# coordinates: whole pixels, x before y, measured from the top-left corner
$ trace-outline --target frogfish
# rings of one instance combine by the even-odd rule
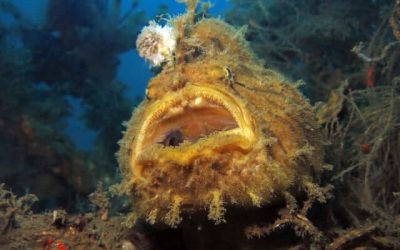
[[[127,128],[120,143],[120,149],[117,154],[122,175],[124,191],[133,199],[133,209],[136,216],[152,223],[161,223],[174,227],[178,226],[186,216],[202,210],[215,225],[225,221],[225,215],[231,206],[248,207],[260,207],[273,203],[286,192],[295,193],[316,180],[322,171],[324,164],[324,157],[321,130],[316,120],[314,109],[295,84],[291,83],[276,71],[266,68],[263,62],[254,54],[245,38],[243,29],[238,29],[218,19],[210,18],[195,19],[192,12],[170,20],[164,27],[152,22],[144,28],[137,41],[138,53],[161,71],[149,81],[146,93],[147,98],[135,109],[131,118],[126,124]]]

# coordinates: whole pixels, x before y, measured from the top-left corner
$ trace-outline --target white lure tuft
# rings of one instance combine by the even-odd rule
[[[168,25],[162,26],[158,25],[155,21],[150,21],[149,25],[144,27],[138,37],[136,42],[136,46],[140,56],[144,58],[149,61],[152,66],[160,66],[164,62],[171,59],[176,47],[176,36],[174,27]]]

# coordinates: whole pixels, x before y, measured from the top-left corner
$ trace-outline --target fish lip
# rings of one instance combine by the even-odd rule
[[[238,127],[230,130],[219,132],[212,136],[213,138],[222,137],[228,137],[232,139],[229,143],[239,143],[239,147],[243,150],[249,150],[256,140],[255,129],[256,124],[249,112],[245,102],[239,97],[233,94],[230,90],[226,88],[208,84],[192,84],[180,90],[167,94],[162,98],[153,102],[147,107],[144,118],[135,141],[134,150],[135,154],[132,155],[134,163],[145,149],[145,135],[152,123],[161,117],[167,112],[169,108],[185,100],[193,99],[197,97],[201,97],[216,103],[228,110],[238,125]],[[168,148],[168,154],[173,155],[184,154],[196,147],[207,151],[217,148],[210,140],[206,139],[195,143],[181,147],[174,147]],[[159,151],[167,150],[160,145]],[[223,143],[217,147],[224,147]]]

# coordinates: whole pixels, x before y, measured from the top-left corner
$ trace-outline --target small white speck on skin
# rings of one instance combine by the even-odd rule
[[[201,97],[197,97],[194,102],[195,106],[199,106],[203,101],[203,98]]]

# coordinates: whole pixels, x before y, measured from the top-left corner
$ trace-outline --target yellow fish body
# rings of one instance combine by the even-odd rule
[[[224,214],[228,206],[261,206],[272,202],[284,193],[303,189],[305,182],[311,181],[322,171],[323,157],[321,133],[312,107],[295,86],[287,83],[278,73],[264,68],[262,63],[249,49],[242,32],[219,20],[213,19],[204,19],[194,24],[186,25],[184,16],[173,21],[176,32],[176,46],[173,56],[164,66],[162,72],[153,78],[148,86],[147,97],[135,111],[127,126],[118,155],[126,189],[133,199],[135,213],[152,223],[163,222],[173,227],[180,223],[184,214],[204,210],[208,210],[208,218],[217,224],[224,221]]]

